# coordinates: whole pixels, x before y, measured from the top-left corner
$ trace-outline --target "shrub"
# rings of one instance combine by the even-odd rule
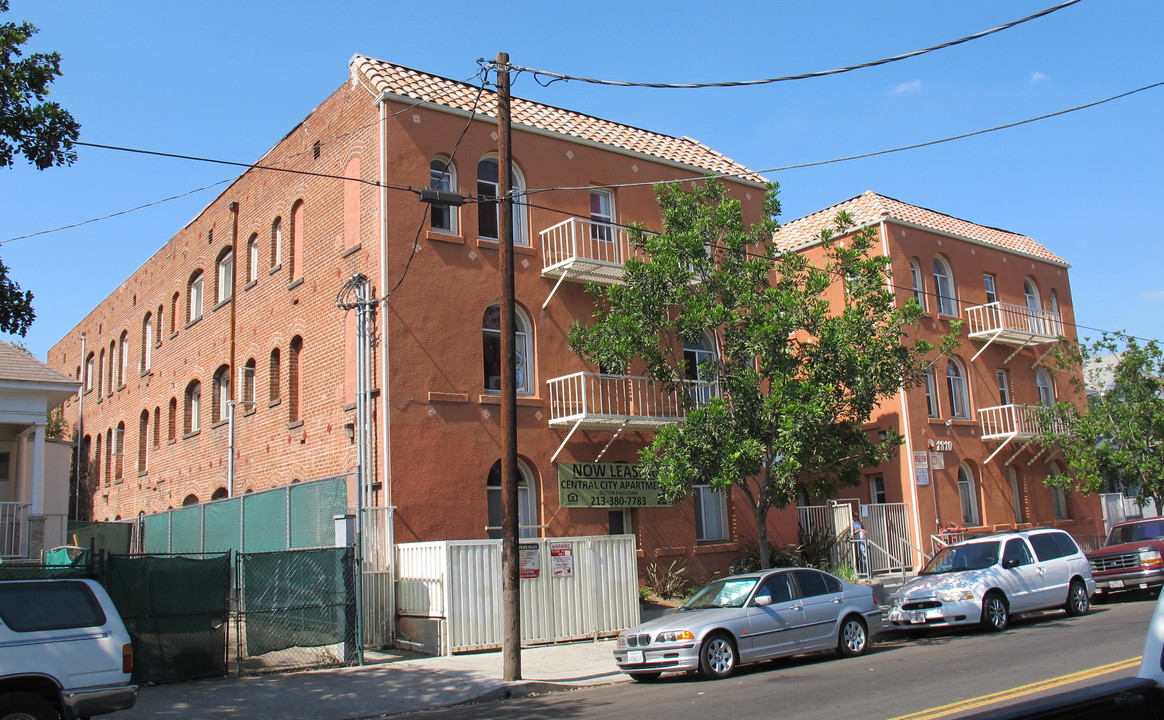
[[[728,568],[728,574],[737,574],[760,571],[760,555],[758,542],[753,542],[744,548],[740,555]],[[769,555],[771,567],[793,567],[802,566],[802,561],[795,547],[787,546],[774,546],[769,544]]]
[[[686,567],[679,565],[678,560],[673,560],[667,568],[662,569],[656,561],[648,565],[646,575],[647,585],[659,598],[670,599],[680,596],[686,584]]]
[[[836,576],[850,583],[857,583],[859,579],[856,571],[851,565],[845,564],[837,568],[834,572]]]
[[[822,529],[807,530],[802,526],[799,530],[800,548],[800,555],[804,566],[827,570],[831,565],[831,552],[836,542],[836,538],[833,532],[826,528]]]

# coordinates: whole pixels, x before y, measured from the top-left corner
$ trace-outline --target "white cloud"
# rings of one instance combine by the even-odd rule
[[[1155,302],[1156,301],[1164,301],[1164,288],[1159,288],[1157,289],[1149,290],[1141,293],[1141,297],[1143,300]]]
[[[922,84],[921,80],[916,80],[900,84],[889,94],[894,95],[898,95],[910,92],[915,92],[920,91]]]
[[[1035,70],[1031,77],[1031,82],[1032,84],[1048,80],[1048,76],[1041,72]]]

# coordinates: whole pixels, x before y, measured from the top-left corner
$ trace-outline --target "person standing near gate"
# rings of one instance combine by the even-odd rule
[[[851,531],[852,537],[855,542],[856,570],[859,575],[865,575],[868,571],[867,538],[868,533],[864,528],[857,513],[853,513],[852,526]]]

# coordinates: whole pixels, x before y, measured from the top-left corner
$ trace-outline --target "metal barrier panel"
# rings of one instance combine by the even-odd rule
[[[137,682],[168,682],[227,674],[226,640],[229,596],[231,585],[231,564],[229,553],[210,557],[170,556],[110,556],[103,581],[132,638],[135,657],[133,678]]]
[[[909,525],[905,503],[882,503],[867,505],[868,515],[863,519],[863,526],[869,534],[868,558],[872,572],[877,573],[901,570],[903,563],[909,568],[912,556]]]
[[[393,518],[393,509],[389,507],[372,507],[365,509],[365,521],[363,525],[362,548],[362,579],[363,643],[365,647],[387,647],[393,644],[395,637],[395,606],[392,557],[390,545],[390,529]]]
[[[194,506],[171,512],[170,532],[171,532],[170,552],[177,553],[188,553],[197,554],[203,552],[202,539],[202,507]]]
[[[237,551],[242,548],[242,524],[241,520],[243,497],[212,502],[204,506],[204,525],[205,531],[204,548],[206,552],[218,552]]]
[[[171,519],[172,513],[167,512],[154,515],[148,515],[143,518],[144,532],[144,539],[143,550],[148,553],[170,553],[171,527]]]
[[[448,552],[446,542],[399,544],[396,549],[396,562],[398,574],[396,592],[397,612],[402,615],[412,615],[420,617],[445,617],[444,589],[448,580]]]
[[[290,548],[316,548],[334,545],[334,516],[346,514],[348,508],[346,478],[341,477],[307,483],[294,484],[288,488],[289,496]]]
[[[451,542],[447,544],[448,579],[444,595],[446,604],[449,653],[501,647],[502,638],[502,607],[501,540],[483,540],[479,541]]]
[[[243,505],[244,541],[245,552],[273,552],[287,549],[289,541],[288,526],[288,493],[285,487],[261,493],[256,493],[246,498]]]
[[[243,553],[238,556],[238,575],[240,587],[239,632],[239,674],[246,674],[281,669],[316,667],[354,663],[357,659],[356,619],[355,560],[352,548],[327,548],[310,550],[293,550],[270,553]]]
[[[131,522],[118,521],[112,522],[70,522],[66,525],[67,544],[88,549],[92,545],[93,550],[103,550],[110,554],[123,555],[129,554],[132,540],[133,526]]]

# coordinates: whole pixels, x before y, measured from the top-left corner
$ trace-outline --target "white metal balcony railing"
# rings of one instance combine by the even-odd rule
[[[0,502],[0,558],[27,558],[28,529],[27,518],[31,503],[15,502]]]
[[[1039,417],[1046,407],[1012,404],[979,409],[979,417],[982,430],[982,441],[1003,440],[1009,438],[1026,439],[1035,437],[1048,428]],[[1057,424],[1049,429],[1060,430]]]
[[[550,407],[549,425],[553,427],[576,426],[586,429],[615,429],[621,427],[640,430],[649,430],[681,422],[685,415],[684,403],[680,394],[683,390],[672,387],[648,377],[580,372],[548,380]],[[698,405],[719,394],[716,383],[689,382],[686,391]]]
[[[543,260],[542,277],[557,278],[558,282],[546,301],[546,305],[564,279],[580,283],[591,282],[610,285],[622,282],[625,262],[631,257],[643,258],[642,253],[630,245],[630,232],[624,227],[582,218],[571,218],[540,232]]]
[[[1062,332],[1062,324],[1059,313],[1040,309],[1036,310],[1023,305],[995,302],[966,309],[970,339],[987,341],[986,345],[975,355],[975,359],[990,344],[995,341],[1020,348],[1035,345],[1054,342]]]

